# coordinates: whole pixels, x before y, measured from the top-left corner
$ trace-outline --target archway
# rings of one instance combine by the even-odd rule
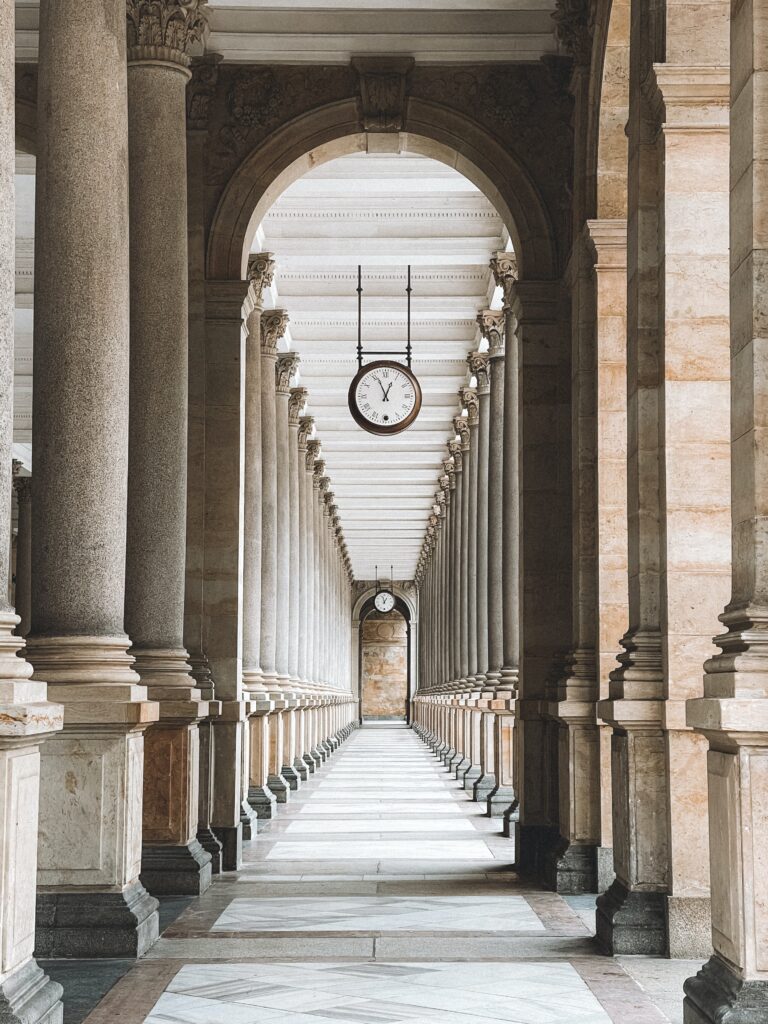
[[[396,607],[391,612],[383,613],[373,608],[367,609],[361,621],[360,656],[359,672],[360,680],[360,722],[408,721],[409,715],[409,667],[410,625],[405,615]]]

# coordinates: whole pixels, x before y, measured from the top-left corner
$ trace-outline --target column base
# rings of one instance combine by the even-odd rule
[[[35,955],[41,958],[91,959],[96,958],[140,958],[153,944],[159,935],[158,901],[148,893],[140,882],[136,881],[120,893],[87,891],[61,892],[37,892]]]
[[[242,852],[242,822],[235,826],[214,827],[213,831],[220,842],[222,847],[221,861],[222,865],[222,871],[235,871],[240,869],[243,863]]]
[[[666,927],[668,948],[667,955],[673,959],[705,959],[712,954],[711,921],[711,900],[707,897],[685,897],[668,895],[665,899],[667,920]]]
[[[318,767],[326,761],[328,754],[320,745],[318,745],[310,751],[310,755],[315,761],[316,766]]]
[[[248,792],[248,801],[258,818],[263,821],[269,820],[277,816],[277,800],[275,795],[268,786],[250,786]]]
[[[151,895],[184,895],[199,896],[210,887],[212,879],[211,857],[195,838],[186,845],[170,846],[145,844],[142,848],[142,858],[140,880]]]
[[[0,1023],[5,1024],[61,1024],[63,1019],[62,986],[49,978],[34,960],[30,960],[9,976],[0,986]]]
[[[318,764],[315,760],[310,753],[305,753],[303,757],[304,762],[310,774],[314,774],[317,769]]]
[[[542,875],[545,858],[550,851],[556,848],[560,840],[559,828],[551,825],[534,825],[522,824],[519,820],[515,822],[515,860],[516,868],[519,872],[539,879]]]
[[[473,800],[482,803],[486,802],[490,794],[496,788],[496,779],[494,774],[485,773],[478,778],[473,786]]]
[[[455,765],[452,769],[454,776],[457,780],[461,779],[466,771],[468,771],[471,766],[470,760],[466,757],[462,757]]]
[[[211,871],[212,875],[216,875],[220,873],[222,869],[222,845],[210,827],[198,828],[196,838],[204,850],[210,854],[211,858]]]
[[[689,978],[684,985],[685,998],[683,1019],[685,1024],[762,1024],[768,1019],[768,982],[744,980],[735,976],[717,955],[713,955],[695,977]]]
[[[290,790],[290,786],[287,780],[280,774],[269,774],[267,781],[267,785],[274,795],[278,803],[284,803],[288,802]]]
[[[597,898],[596,935],[600,948],[609,955],[644,955],[664,957],[667,953],[665,894],[656,892],[630,891],[617,879],[605,893]]]
[[[246,799],[241,802],[240,809],[240,821],[242,828],[242,841],[249,841],[256,837],[258,829],[258,821],[257,816]]]
[[[575,895],[598,892],[597,849],[596,845],[571,843],[563,838],[557,849],[550,851],[545,855],[543,867],[543,881],[548,888],[561,895]]]
[[[517,829],[519,821],[519,802],[516,798],[513,803],[503,811],[502,818],[502,835],[506,838],[517,839]]]
[[[290,789],[294,791],[298,790],[302,780],[296,768],[292,765],[283,765],[280,774],[287,782]]]
[[[481,769],[479,765],[472,765],[460,776],[457,772],[457,777],[463,779],[462,784],[462,788],[466,790],[472,790],[476,781],[481,777]]]
[[[613,883],[615,879],[614,860],[613,861],[614,852],[612,847],[597,846],[597,877],[598,893],[603,893],[607,891]]]
[[[502,818],[513,806],[517,808],[517,799],[513,788],[508,786],[497,785],[497,787],[488,794],[486,801],[488,816],[492,818]]]
[[[302,782],[306,782],[308,779],[310,771],[306,763],[300,757],[294,758],[293,767]]]

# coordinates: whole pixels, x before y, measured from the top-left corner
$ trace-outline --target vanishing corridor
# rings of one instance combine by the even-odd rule
[[[620,962],[596,954],[588,923],[593,897],[565,898],[524,885],[512,869],[512,841],[499,836],[499,821],[487,818],[412,731],[398,724],[358,729],[342,747],[284,807],[280,818],[248,846],[242,871],[224,875],[176,919],[146,956],[119,982],[87,1020],[87,1024],[253,1024],[267,1020],[282,1024],[388,1024],[399,1021],[474,1024],[502,1021],[524,1024],[605,1024],[654,1024],[668,1020]],[[670,1002],[678,1013],[680,979],[693,965],[645,959],[633,963],[657,986],[665,976],[671,981]]]

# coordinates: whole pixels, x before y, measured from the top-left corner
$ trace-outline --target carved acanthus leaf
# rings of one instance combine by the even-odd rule
[[[297,354],[293,353],[286,353],[279,356],[277,361],[275,370],[276,374],[276,389],[278,394],[289,395],[291,386],[297,372],[300,360]]]
[[[249,255],[247,269],[247,277],[250,283],[253,295],[254,304],[258,307],[262,305],[264,291],[272,285],[274,278],[275,262],[274,255],[270,252]]]
[[[453,461],[454,467],[454,472],[458,473],[462,472],[463,466],[463,461],[462,442],[451,438],[447,443],[448,450]]]
[[[298,426],[301,414],[306,404],[308,395],[308,389],[301,387],[296,387],[291,389],[288,402],[289,420],[289,424]]]
[[[298,444],[300,449],[308,451],[309,439],[314,429],[314,417],[307,415],[299,417]],[[315,442],[317,444],[319,452],[319,442]],[[306,467],[311,469],[311,466]]]
[[[503,354],[504,346],[504,314],[500,311],[487,309],[480,312],[477,317],[477,321],[482,337],[488,341],[490,358]]]
[[[514,291],[517,280],[517,261],[514,254],[504,251],[498,251],[490,261],[490,266],[497,287],[501,287],[503,291],[505,309],[512,306],[514,299]]]
[[[321,448],[321,442],[317,439],[311,439],[307,441],[307,450],[305,464],[306,469],[314,473],[318,461],[320,461],[319,456]]]
[[[467,361],[471,374],[477,379],[477,394],[483,394],[487,393],[490,387],[490,372],[489,353],[476,351],[468,354]]]
[[[128,61],[165,60],[190,67],[190,51],[193,45],[201,41],[207,28],[209,15],[208,0],[126,0]]]
[[[456,415],[453,420],[453,423],[456,434],[460,436],[460,442],[463,449],[468,447],[470,438],[468,418],[461,415]]]
[[[352,64],[359,75],[359,83],[364,129],[370,132],[397,132],[403,130],[405,119],[405,108],[407,88],[407,77],[414,64],[413,57],[383,57],[373,56],[353,58]]]
[[[275,354],[277,350],[277,345],[284,335],[289,322],[289,317],[287,311],[280,309],[264,311],[261,318],[261,349],[264,354]]]
[[[466,409],[468,414],[467,418],[469,426],[477,424],[479,415],[479,404],[476,390],[468,386],[459,387],[459,397],[462,407]]]
[[[192,76],[187,86],[186,97],[187,121],[188,129],[196,131],[203,131],[207,129],[208,125],[211,102],[215,94],[219,76],[219,65],[222,59],[222,54],[209,53],[193,59],[191,68]]]

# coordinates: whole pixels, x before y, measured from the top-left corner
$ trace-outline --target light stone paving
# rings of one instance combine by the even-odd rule
[[[246,845],[244,869],[224,875],[168,928],[147,956],[113,989],[87,1021],[96,1024],[253,1024],[272,1020],[290,1024],[388,1024],[406,1020],[418,1024],[610,1024],[662,1024],[679,1018],[661,1013],[660,1005],[674,1008],[669,986],[655,980],[651,999],[643,981],[667,976],[653,970],[658,961],[622,964],[598,955],[591,935],[587,896],[572,907],[558,895],[528,886],[513,870],[513,844],[409,730],[366,728],[355,734],[319,773],[297,791],[265,832]],[[353,799],[325,795],[332,772],[372,778],[370,799],[356,789]],[[385,791],[378,785],[385,773],[394,784]]]

